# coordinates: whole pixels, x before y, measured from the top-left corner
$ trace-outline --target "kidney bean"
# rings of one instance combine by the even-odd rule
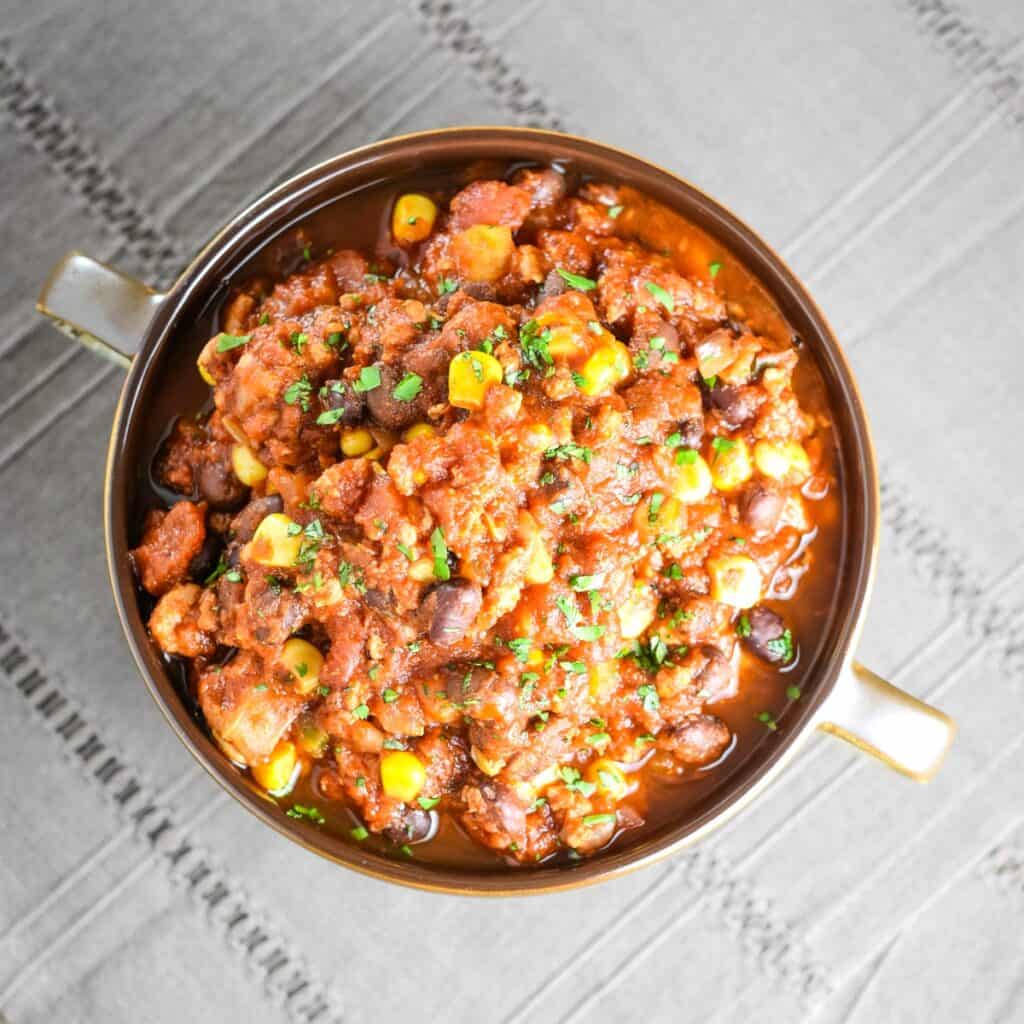
[[[231,527],[233,540],[238,544],[245,544],[251,539],[258,526],[267,515],[283,511],[284,504],[281,495],[275,494],[261,498],[255,499],[245,506],[232,521]]]
[[[742,520],[756,533],[770,533],[774,531],[781,516],[785,501],[784,496],[758,480],[748,486],[740,498],[739,507]]]
[[[355,391],[350,382],[342,379],[327,380],[319,392],[320,401],[324,411],[342,410],[340,417],[336,422],[341,426],[353,426],[361,422],[365,413],[366,401],[363,394]]]
[[[228,464],[220,459],[204,459],[198,467],[197,482],[199,494],[214,509],[231,510],[239,508],[244,502],[249,489],[239,481]]]
[[[218,563],[222,545],[222,539],[214,533],[207,533],[201,549],[193,558],[189,565],[188,574],[190,578],[201,582],[211,573]]]
[[[699,655],[705,659],[705,665],[695,674],[694,683],[705,700],[712,700],[728,691],[732,684],[732,671],[730,663],[718,647],[706,643],[699,648]]]
[[[759,605],[751,608],[745,613],[746,621],[749,625],[749,632],[742,639],[743,645],[759,657],[770,663],[778,663],[784,660],[785,652],[781,645],[774,646],[770,643],[781,638],[786,630],[782,617],[769,608]]]
[[[710,399],[711,407],[718,412],[725,423],[732,428],[736,428],[746,423],[756,415],[759,403],[757,393],[755,389],[725,385],[717,383],[710,391]]]
[[[450,646],[462,638],[479,613],[482,602],[482,594],[479,585],[463,579],[453,579],[434,588],[424,601],[423,610],[429,617],[429,637],[432,642],[441,646]]]
[[[421,842],[431,837],[436,827],[436,814],[417,808],[404,808],[400,820],[396,820],[383,831],[383,835],[396,844],[413,843]]]
[[[366,393],[366,402],[370,415],[378,424],[386,429],[396,431],[404,429],[424,417],[430,400],[428,395],[423,391],[410,401],[403,401],[393,395],[394,388],[404,376],[404,372],[392,366],[378,364],[382,384]]]
[[[731,740],[731,733],[727,725],[720,719],[715,716],[706,714],[696,714],[687,717],[668,732],[660,734],[657,741],[659,747],[670,752],[675,760],[684,764],[703,765],[713,762],[725,751]]]

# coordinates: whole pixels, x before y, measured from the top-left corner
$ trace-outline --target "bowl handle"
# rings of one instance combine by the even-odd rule
[[[43,287],[36,305],[37,310],[53,320],[58,328],[82,344],[97,351],[120,366],[127,368],[139,347],[154,313],[164,297],[143,283],[77,251],[70,251],[55,265]]]
[[[956,724],[948,715],[889,683],[854,660],[848,667],[820,713],[819,728],[836,735],[878,758],[892,768],[917,781],[929,781],[939,769],[956,733]]]

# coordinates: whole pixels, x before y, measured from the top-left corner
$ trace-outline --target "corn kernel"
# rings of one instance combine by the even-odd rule
[[[549,354],[555,359],[568,358],[580,354],[585,350],[586,338],[581,327],[577,328],[566,324],[560,324],[547,328],[548,350]]]
[[[525,574],[525,581],[530,584],[546,584],[553,578],[554,572],[551,558],[542,540],[538,534],[533,543],[532,550]]]
[[[429,423],[421,422],[413,425],[406,430],[402,436],[403,441],[409,443],[420,437],[434,437],[437,433],[436,429]]]
[[[286,641],[277,657],[277,662],[292,675],[295,690],[303,694],[312,693],[319,684],[320,672],[324,661],[323,656],[317,648],[307,641],[296,637],[293,637]]]
[[[410,563],[407,571],[410,578],[416,582],[427,583],[434,580],[434,563],[431,557],[424,556]]]
[[[542,651],[538,648],[531,648],[528,654],[526,663],[529,668],[536,669],[543,665],[546,659]]]
[[[280,741],[266,762],[251,766],[252,777],[264,790],[273,795],[281,795],[290,789],[296,773],[297,759],[295,745],[288,741]]]
[[[401,195],[395,202],[392,215],[392,235],[398,244],[414,244],[424,240],[431,234],[437,215],[437,207],[433,201],[426,196],[414,193]]]
[[[694,504],[702,501],[709,496],[712,486],[712,479],[711,472],[705,460],[701,455],[694,453],[689,460],[676,467],[673,485],[673,496],[684,504]]]
[[[535,422],[527,426],[521,438],[524,447],[537,451],[545,451],[554,444],[554,434],[547,424]]]
[[[584,382],[578,385],[582,392],[590,396],[602,394],[612,390],[632,373],[632,363],[628,348],[621,342],[614,340],[601,345],[585,362],[581,374]]]
[[[282,513],[272,513],[263,519],[257,528],[247,548],[249,557],[260,564],[275,567],[292,567],[296,563],[302,543],[301,531],[291,518]]]
[[[629,784],[626,775],[618,763],[607,758],[600,758],[592,763],[587,770],[587,778],[596,785],[598,791],[616,801],[623,799],[628,794]]]
[[[775,480],[798,484],[803,482],[810,474],[810,465],[808,456],[802,445],[795,441],[775,442],[759,440],[754,447],[754,462],[758,470],[764,475]]]
[[[477,224],[455,236],[452,241],[452,251],[460,275],[472,281],[490,282],[498,280],[507,272],[515,247],[510,227],[504,225],[496,226]]]
[[[619,673],[618,662],[612,661],[599,662],[590,666],[588,673],[588,688],[591,696],[597,700],[607,700],[618,684],[619,680]]]
[[[674,497],[655,492],[651,497],[637,505],[633,518],[634,527],[643,540],[649,541],[662,534],[670,534],[678,532],[676,528],[683,511],[679,500]]]
[[[487,389],[494,384],[501,383],[503,376],[501,364],[492,355],[477,351],[465,351],[456,355],[449,364],[448,384],[449,388],[449,403],[455,407],[470,410],[480,410],[483,406]]]
[[[714,486],[717,490],[727,492],[736,490],[751,477],[753,470],[748,446],[742,438],[737,438],[727,447],[714,450],[710,468]]]
[[[641,636],[655,618],[657,607],[657,599],[651,589],[642,583],[635,583],[631,596],[617,609],[621,636],[626,639],[633,639]]]
[[[740,609],[748,608],[757,603],[761,595],[762,575],[756,563],[750,558],[744,555],[722,555],[708,560],[707,567],[711,584],[710,593],[713,600]]]
[[[373,449],[376,444],[374,437],[368,430],[361,428],[345,429],[341,436],[341,448],[344,455],[348,457],[355,457],[364,455]]]
[[[197,361],[198,372],[205,383],[212,387],[216,385],[216,380],[207,368],[199,361]]]
[[[421,761],[409,751],[387,751],[380,756],[380,777],[384,793],[393,799],[408,803],[413,801],[421,792],[426,781],[426,771]]]
[[[251,449],[246,445],[237,444],[232,447],[231,456],[233,470],[236,476],[242,484],[251,487],[255,486],[266,479],[268,470],[258,459]]]

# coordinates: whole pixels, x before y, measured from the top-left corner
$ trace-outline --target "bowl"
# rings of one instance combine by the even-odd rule
[[[328,159],[271,190],[232,218],[193,259],[165,294],[74,251],[56,265],[42,291],[37,308],[79,341],[100,351],[128,369],[110,435],[104,494],[105,540],[115,605],[136,662],[165,719],[204,768],[251,812],[284,835],[334,862],[381,879],[424,889],[465,894],[519,894],[565,889],[610,878],[651,863],[699,841],[758,797],[780,774],[808,738],[819,728],[846,739],[909,777],[923,781],[935,774],[953,737],[956,725],[945,715],[886,682],[855,661],[854,653],[872,582],[878,544],[879,502],[875,462],[865,411],[850,368],[826,320],[797,278],[768,244],[718,202],[677,176],[619,149],[563,134],[515,127],[473,127],[424,132],[390,139]],[[693,811],[636,840],[570,866],[496,869],[445,866],[389,857],[291,819],[230,762],[212,740],[146,632],[129,557],[136,506],[145,484],[144,462],[165,422],[201,385],[192,367],[200,342],[182,340],[184,325],[208,322],[226,290],[276,237],[320,216],[340,199],[383,182],[400,182],[430,169],[483,168],[497,164],[562,164],[599,179],[632,186],[687,218],[733,253],[761,283],[814,358],[825,385],[835,424],[845,523],[837,574],[839,581],[824,638],[809,667],[804,697],[789,707],[775,732]]]

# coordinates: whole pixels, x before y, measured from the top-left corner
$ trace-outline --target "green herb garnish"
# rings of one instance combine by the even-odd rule
[[[586,277],[575,274],[562,268],[556,268],[558,275],[571,287],[583,291],[590,291],[597,287],[596,282]]]

